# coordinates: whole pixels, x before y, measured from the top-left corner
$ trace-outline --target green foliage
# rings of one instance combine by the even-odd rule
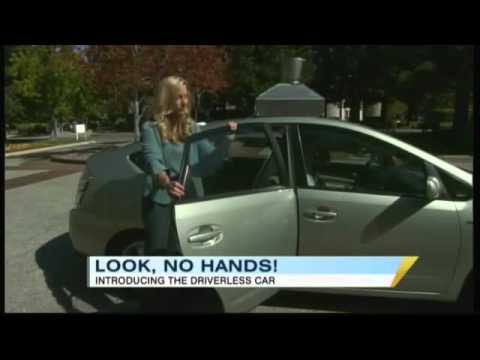
[[[44,135],[48,134],[48,130],[47,125],[40,123],[22,123],[16,125],[16,131],[17,129],[19,135],[23,136]]]
[[[404,119],[406,115],[408,110],[408,106],[404,103],[400,101],[396,100],[392,102],[387,104],[387,109],[386,120],[388,121],[392,121],[398,119]]]
[[[6,87],[5,90],[5,120],[7,124],[12,125],[19,122],[24,119],[25,109],[20,99],[12,94],[12,90],[10,87]]]
[[[86,70],[84,61],[80,54],[74,50],[74,46],[66,45],[29,45],[25,46],[17,46],[10,49],[9,59],[6,65],[6,113],[8,121],[15,123],[30,121],[48,123],[54,118],[62,122],[67,122],[91,116],[98,112],[100,107],[96,100],[96,95],[92,85],[90,74]]]
[[[124,118],[117,118],[114,122],[113,126],[116,131],[127,131],[131,130],[131,126],[128,121]]]
[[[382,122],[405,116],[412,121],[423,115],[440,122],[459,121],[468,116],[472,106],[473,70],[473,46],[397,46],[375,45],[308,46],[288,45],[247,45],[225,46],[226,52],[204,46],[125,45],[113,46],[93,45],[82,48],[70,45],[24,45],[6,47],[4,54],[5,66],[5,108],[6,122],[10,125],[31,122],[49,123],[54,117],[59,123],[87,119],[114,124],[119,117],[125,117],[129,110],[129,101],[142,99],[150,95],[156,73],[171,72],[178,67],[194,69],[184,74],[192,78],[200,89],[203,83],[209,90],[202,94],[202,110],[205,115],[219,104],[227,102],[237,106],[238,117],[253,114],[255,97],[282,80],[282,64],[287,58],[299,56],[307,59],[302,81],[331,101],[347,100],[346,105],[354,109],[362,100],[366,105],[380,101],[387,105]],[[220,65],[228,64],[226,79],[211,69],[215,59]],[[121,129],[134,123],[128,120],[117,122],[116,127]],[[202,51],[211,57],[196,56]],[[454,108],[458,112],[456,118],[452,114]]]
[[[308,84],[312,81],[315,70],[313,62],[313,52],[311,46],[257,45],[238,45],[234,46],[227,46],[227,51],[229,58],[229,87],[222,95],[223,99],[242,108],[248,109],[248,111],[253,112],[253,103],[256,97],[273,85],[282,81],[282,66],[284,61],[291,57],[304,57],[307,61],[302,81]]]

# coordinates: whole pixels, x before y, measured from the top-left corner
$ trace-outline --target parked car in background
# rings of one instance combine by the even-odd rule
[[[199,141],[220,142],[227,135],[223,123],[206,127],[205,131],[190,137],[185,149],[182,177],[187,174],[201,184],[188,198],[175,204],[175,222],[178,248],[184,256],[419,256],[419,260],[397,287],[389,289],[304,289],[311,292],[454,301],[473,285],[473,186],[471,174],[419,149],[381,132],[359,125],[341,121],[302,117],[249,118],[240,122],[236,140],[230,145],[229,156],[206,172],[196,170],[200,163],[204,169],[211,159],[200,157],[198,163],[191,163],[189,153],[192,144]],[[143,255],[144,232],[141,217],[141,199],[146,166],[143,159],[141,144],[137,143],[95,155],[89,159],[78,187],[76,205],[70,214],[70,234],[75,250],[87,255]],[[216,288],[215,292],[225,311],[247,311],[273,295],[278,289],[232,289]]]

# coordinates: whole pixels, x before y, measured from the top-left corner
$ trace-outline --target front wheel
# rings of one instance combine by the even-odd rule
[[[473,275],[471,272],[467,277],[465,281],[464,285],[457,301],[457,304],[461,312],[474,312],[474,286]]]

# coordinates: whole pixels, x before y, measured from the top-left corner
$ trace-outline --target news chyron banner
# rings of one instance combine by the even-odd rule
[[[417,256],[369,257],[312,257],[294,256],[292,257],[89,257],[88,266],[88,286],[92,288],[160,287],[165,288],[206,288],[211,287],[234,288],[272,287],[279,288],[357,287],[395,288],[419,258]]]

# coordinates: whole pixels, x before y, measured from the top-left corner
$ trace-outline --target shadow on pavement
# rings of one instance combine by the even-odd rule
[[[46,283],[57,303],[63,307],[67,313],[137,313],[141,312],[152,313],[221,313],[223,309],[214,291],[206,289],[97,289],[87,288],[87,281],[86,258],[75,253],[68,232],[51,240],[36,251],[35,257],[39,268],[43,270]],[[149,299],[140,310],[139,306],[140,296],[145,296]],[[119,301],[114,302],[107,295],[115,296]],[[79,307],[79,302],[87,305],[90,309],[85,311],[85,305]]]
[[[123,289],[92,289],[87,287],[86,259],[76,254],[71,244],[70,235],[66,233],[51,240],[36,251],[35,257],[37,263],[44,273],[46,284],[51,291],[58,304],[62,306],[68,313],[73,313],[92,312],[110,308],[116,304],[106,294],[112,295],[122,300],[127,300],[132,296]],[[78,308],[75,298],[86,304],[94,309],[94,311],[86,311]]]
[[[413,300],[360,296],[354,296],[299,292],[295,291],[282,291],[261,305],[268,306],[285,307],[292,308],[328,311],[355,314],[432,314],[473,313],[473,305],[469,305],[453,303],[445,303],[430,301]]]

